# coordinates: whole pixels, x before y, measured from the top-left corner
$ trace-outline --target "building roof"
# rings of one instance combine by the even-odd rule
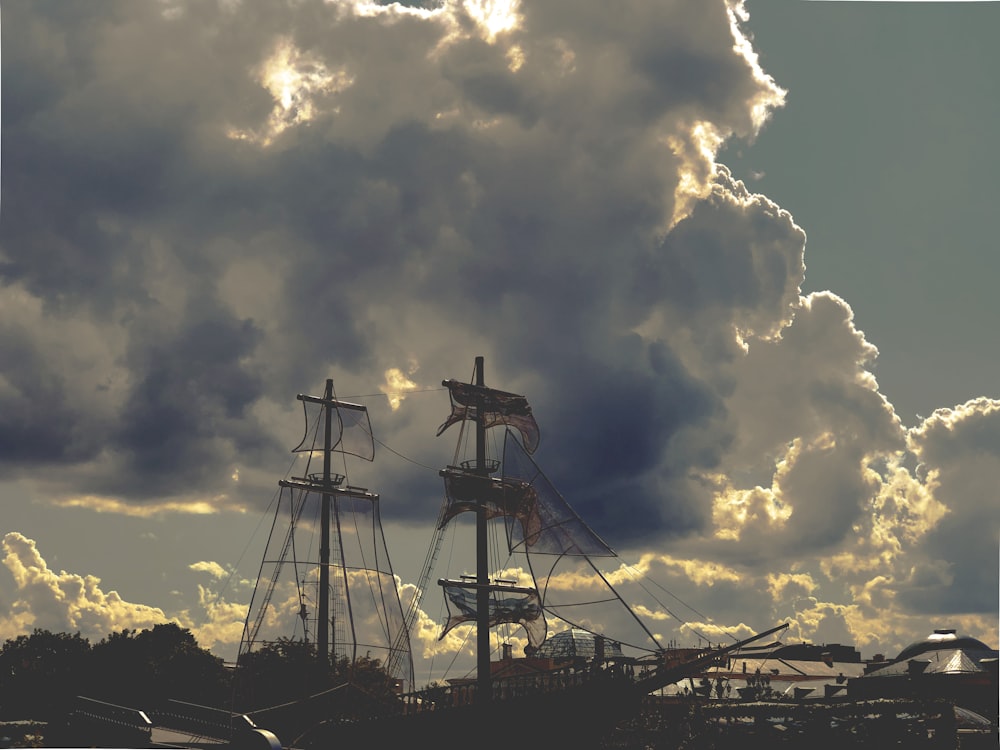
[[[937,629],[931,635],[904,648],[896,658],[884,664],[872,666],[866,677],[888,677],[919,674],[967,674],[995,670],[998,652],[977,639],[966,636],[959,636],[953,629]]]
[[[894,661],[905,661],[921,654],[934,651],[959,649],[970,652],[993,652],[993,656],[996,656],[996,651],[977,639],[967,636],[957,636],[955,629],[936,629],[933,633],[923,640],[912,643],[902,650]]]
[[[595,635],[585,630],[573,628],[556,634],[549,638],[540,646],[536,655],[540,657],[557,658],[574,658],[581,657],[589,660],[595,656]],[[604,652],[605,658],[623,657],[620,644],[614,641],[606,639],[604,643]]]

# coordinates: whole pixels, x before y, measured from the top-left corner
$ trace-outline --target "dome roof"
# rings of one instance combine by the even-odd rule
[[[967,636],[957,636],[955,629],[936,629],[933,633],[923,640],[912,643],[901,651],[895,661],[900,661],[910,659],[916,656],[930,651],[958,649],[974,651],[994,651],[985,644],[977,639]]]
[[[538,656],[553,658],[571,658],[582,657],[591,660],[595,654],[595,635],[585,630],[573,628],[569,630],[559,632],[549,638],[539,647]],[[620,644],[605,638],[604,653],[607,658],[623,656]]]

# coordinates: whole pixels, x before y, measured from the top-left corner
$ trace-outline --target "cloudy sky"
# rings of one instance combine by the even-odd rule
[[[377,489],[402,584],[414,584],[441,498],[436,468],[451,460],[452,440],[432,435],[449,410],[441,379],[470,377],[474,356],[484,355],[489,384],[528,395],[543,432],[536,459],[577,509],[621,555],[697,608],[700,633],[739,635],[791,621],[785,640],[856,644],[865,656],[894,653],[937,627],[951,627],[997,645],[1000,545],[1000,355],[995,344],[997,254],[992,220],[998,196],[996,3],[843,3],[802,0],[572,0],[456,0],[388,5],[351,0],[108,0],[74,3],[20,1],[2,4],[2,190],[0,208],[0,639],[41,627],[99,639],[111,631],[176,620],[221,656],[234,656],[268,521],[265,512],[302,433],[296,393],[319,393],[330,376],[340,396],[368,404],[383,451],[355,482]],[[693,631],[674,622],[660,632],[687,644]]]

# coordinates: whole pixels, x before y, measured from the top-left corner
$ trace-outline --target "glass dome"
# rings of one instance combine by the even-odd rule
[[[595,635],[587,631],[575,628],[557,633],[545,641],[539,648],[536,656],[552,658],[579,658],[592,659],[595,654]],[[623,657],[620,644],[614,641],[605,639],[604,648],[605,658]]]
[[[911,644],[902,650],[895,661],[902,661],[930,651],[945,649],[959,649],[973,651],[993,651],[986,645],[977,639],[967,636],[957,636],[955,629],[936,629],[933,633],[923,640]]]

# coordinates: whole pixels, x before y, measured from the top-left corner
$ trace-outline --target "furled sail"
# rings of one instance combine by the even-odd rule
[[[487,518],[495,518],[503,516],[518,517],[529,514],[534,506],[533,489],[528,485],[518,480],[504,480],[490,477],[474,472],[455,467],[449,467],[440,473],[444,477],[447,506],[441,522],[442,527],[459,513],[470,511],[474,512],[482,505],[485,509]]]
[[[331,450],[352,455],[370,461],[374,461],[374,440],[367,407],[360,405],[335,400],[333,408],[326,408],[322,399],[310,396],[298,396],[303,403],[306,427],[302,441],[292,452],[307,452],[318,450],[324,443],[324,435],[326,427],[326,415],[330,414]]]
[[[466,420],[476,420],[481,404],[484,426],[488,428],[503,424],[516,429],[521,434],[525,450],[533,454],[539,444],[540,434],[530,406],[524,396],[450,379],[442,382],[449,390],[452,408],[450,416],[439,428],[437,433],[439,437],[450,425]]]
[[[546,623],[537,591],[530,589],[510,587],[509,594],[507,589],[496,587],[491,593],[490,602],[489,623],[491,627],[504,623],[519,624],[524,627],[530,644],[537,649],[546,639]],[[460,623],[476,621],[476,599],[477,593],[474,587],[462,582],[444,580],[440,581],[446,595],[449,617],[441,633],[439,640]]]

